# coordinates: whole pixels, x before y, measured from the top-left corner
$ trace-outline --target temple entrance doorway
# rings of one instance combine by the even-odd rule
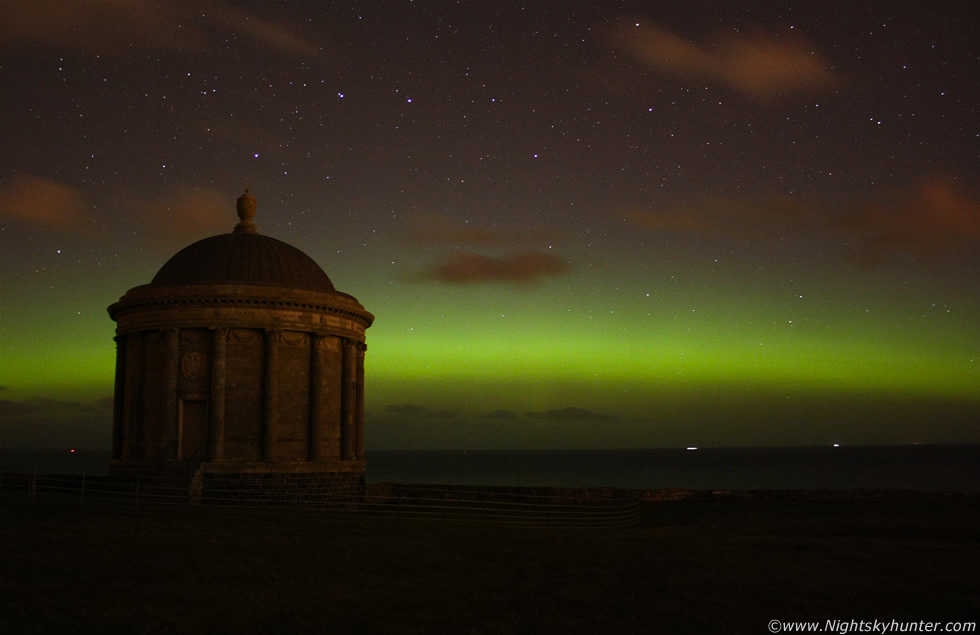
[[[180,452],[179,459],[186,459],[197,458],[202,460],[206,458],[207,450],[206,446],[208,439],[208,404],[206,400],[181,400],[179,421],[180,439]]]

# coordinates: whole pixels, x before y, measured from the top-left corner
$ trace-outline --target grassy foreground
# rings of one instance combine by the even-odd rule
[[[172,513],[28,505],[0,500],[0,633],[466,633],[767,633],[769,620],[973,620],[980,618],[980,506],[977,497],[911,494],[870,500],[736,497],[645,503],[641,524],[627,529],[533,529],[329,514],[180,511]]]

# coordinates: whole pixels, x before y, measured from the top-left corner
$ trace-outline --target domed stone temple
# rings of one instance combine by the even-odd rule
[[[167,261],[150,283],[131,289],[107,310],[118,326],[111,473],[150,476],[166,471],[195,476],[206,497],[209,490],[274,490],[286,483],[301,482],[308,493],[364,490],[364,374],[365,332],[375,319],[353,296],[337,291],[324,271],[308,255],[284,242],[259,234],[254,223],[256,200],[247,190],[236,202],[240,221],[231,233],[213,236],[187,246]]]

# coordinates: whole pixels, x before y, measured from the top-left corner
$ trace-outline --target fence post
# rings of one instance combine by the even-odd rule
[[[85,493],[86,479],[86,474],[84,471],[81,476],[81,489],[80,506],[84,506]]]
[[[36,468],[34,468],[31,473],[30,486],[30,495],[32,507],[35,503],[36,477]]]
[[[135,504],[138,508],[139,503],[140,475],[137,473],[135,483]]]

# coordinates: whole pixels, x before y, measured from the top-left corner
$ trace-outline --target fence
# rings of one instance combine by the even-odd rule
[[[288,492],[244,492],[239,489],[195,488],[189,479],[176,477],[138,477],[90,476],[79,474],[0,473],[0,500],[36,506],[69,506],[93,508],[120,508],[158,512],[176,508],[205,509],[218,513],[236,510],[283,509],[362,517],[423,518],[456,523],[507,524],[528,527],[573,528],[613,528],[634,525],[640,517],[639,495],[633,491],[608,488],[578,489],[379,484],[367,486],[355,495],[321,496],[297,499]]]

